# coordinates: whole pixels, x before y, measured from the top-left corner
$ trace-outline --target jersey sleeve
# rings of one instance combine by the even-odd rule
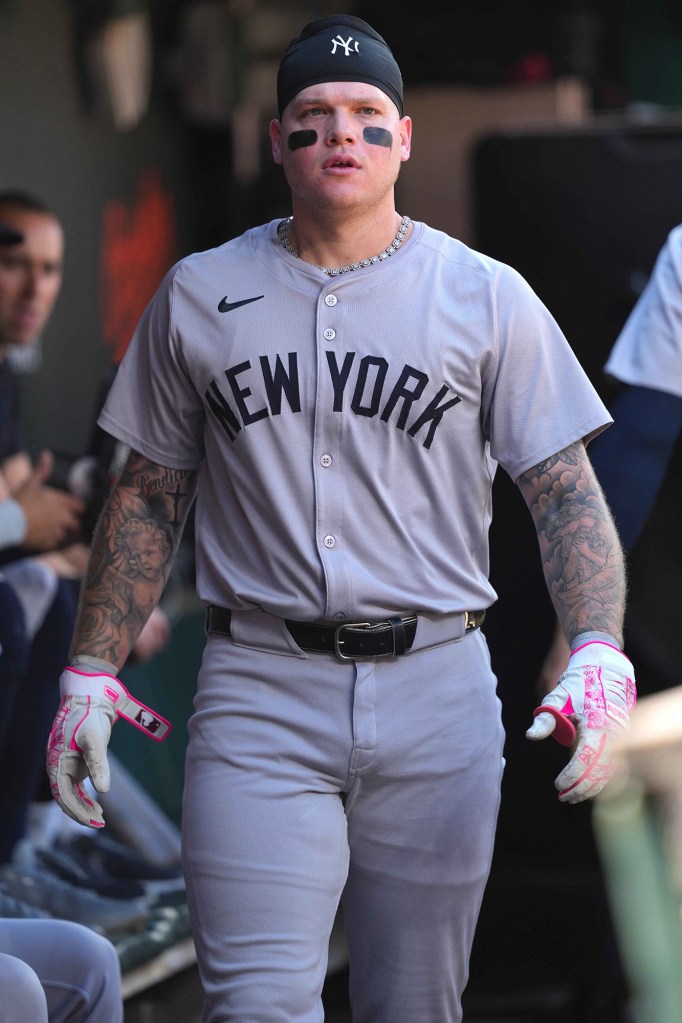
[[[651,276],[615,343],[605,366],[605,373],[620,382],[659,390],[682,398],[682,225],[670,233],[658,256]]]
[[[494,284],[495,324],[496,335],[491,373],[483,388],[484,431],[488,437],[492,457],[516,480],[526,470],[580,439],[587,442],[613,421],[552,315],[523,278],[509,267],[499,264]]]
[[[174,328],[173,308],[175,279],[177,270],[175,266],[167,275],[140,320],[117,373],[106,401],[97,421],[104,430],[157,463],[170,468],[197,469],[203,458],[203,430],[204,408],[187,369],[179,341]]]

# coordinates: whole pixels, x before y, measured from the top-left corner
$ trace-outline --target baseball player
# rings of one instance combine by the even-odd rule
[[[605,373],[619,385],[611,406],[616,426],[598,438],[593,455],[593,462],[616,522],[624,551],[630,554],[647,521],[663,482],[682,429],[682,224],[670,232],[658,255],[650,278],[618,336],[604,367]],[[548,688],[571,654],[559,622],[541,672],[540,687]]]
[[[609,502],[614,508],[624,547],[630,551],[640,533],[652,507],[682,428],[682,224],[671,231],[660,251],[651,276],[616,341],[605,366],[605,373],[622,385],[612,405],[617,410],[618,424],[609,445],[600,444],[600,460],[608,477]],[[623,452],[627,455],[628,473],[623,472]]]
[[[138,326],[99,422],[132,450],[101,517],[47,761],[54,794],[67,813],[92,828],[103,826],[102,810],[83,780],[107,790],[106,743],[116,714],[134,719],[136,703],[116,677],[150,605],[159,597],[189,506],[196,494],[197,592],[207,607],[207,639],[189,731],[183,816],[183,858],[205,1002],[204,1020],[319,1021],[329,933],[341,899],[347,931],[353,1016],[360,1023],[457,1023],[474,930],[491,861],[503,766],[500,708],[481,623],[495,596],[487,577],[492,480],[498,463],[518,481],[536,525],[548,586],[560,602],[574,652],[570,668],[539,710],[528,735],[537,740],[553,733],[576,748],[556,782],[560,800],[574,802],[596,794],[609,778],[612,737],[626,727],[635,692],[633,668],[620,649],[624,593],[623,562],[614,528],[585,453],[585,443],[611,421],[549,313],[517,273],[395,210],[394,183],[412,144],[399,67],[384,39],[358,18],[341,15],[314,21],[287,47],[278,72],[279,117],[270,126],[271,149],[291,188],[293,215],[251,230],[213,251],[191,256],[172,268]],[[160,570],[146,577],[121,555],[120,538],[130,519],[154,520],[171,540]]]

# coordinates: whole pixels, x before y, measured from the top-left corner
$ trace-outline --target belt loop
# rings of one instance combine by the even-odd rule
[[[388,620],[391,625],[393,636],[393,651],[395,655],[401,655],[405,653],[407,649],[406,638],[406,631],[404,622],[401,617],[394,617]]]
[[[206,612],[205,631],[208,635],[213,634],[221,635],[229,638],[231,635],[231,613],[229,610],[216,605],[207,605]]]

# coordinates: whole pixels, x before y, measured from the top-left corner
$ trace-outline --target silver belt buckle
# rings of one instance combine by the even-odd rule
[[[351,661],[357,658],[347,656],[342,652],[340,648],[345,642],[340,636],[344,629],[353,628],[367,628],[371,627],[371,623],[367,622],[347,622],[337,628],[334,635],[334,651],[338,659]]]

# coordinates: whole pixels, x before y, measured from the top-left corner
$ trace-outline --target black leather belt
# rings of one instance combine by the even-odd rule
[[[285,620],[286,627],[297,645],[306,651],[335,654],[341,660],[395,656],[409,652],[414,641],[418,621],[417,616],[391,618],[377,623],[355,622],[333,625],[306,623]],[[231,610],[210,604],[207,608],[206,633],[229,637],[231,633]],[[486,610],[465,612],[465,632],[479,628],[485,618]]]

